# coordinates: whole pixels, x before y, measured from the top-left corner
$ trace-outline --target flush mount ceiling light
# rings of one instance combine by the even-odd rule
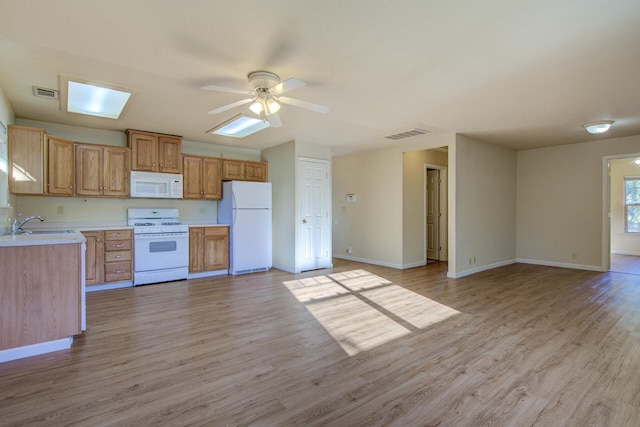
[[[132,93],[126,91],[79,81],[68,80],[67,105],[67,111],[73,113],[95,116],[113,119],[119,118]]]
[[[212,134],[237,138],[243,138],[270,127],[269,121],[249,117],[239,114],[211,129],[206,132]]]
[[[596,121],[598,122],[593,122],[585,124],[584,127],[587,132],[591,134],[601,134],[609,130],[614,121]]]

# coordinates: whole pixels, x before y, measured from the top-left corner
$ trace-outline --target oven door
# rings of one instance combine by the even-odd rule
[[[135,234],[134,245],[134,260],[135,272],[139,272],[161,270],[182,267],[188,267],[189,254],[188,253],[188,233],[182,232],[178,233]]]

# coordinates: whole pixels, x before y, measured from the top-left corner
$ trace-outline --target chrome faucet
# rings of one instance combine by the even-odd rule
[[[32,216],[28,217],[18,224],[19,217],[20,218],[24,214],[20,213],[14,218],[11,228],[11,234],[14,235],[18,233],[23,231],[22,228],[26,223],[34,219],[38,219],[42,222],[45,220],[40,216]]]

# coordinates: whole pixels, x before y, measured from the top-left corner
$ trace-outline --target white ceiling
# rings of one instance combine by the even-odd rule
[[[588,136],[581,126],[586,122],[609,119],[616,121],[607,138],[640,134],[640,0],[394,0],[188,0],[50,0],[30,1],[0,0],[0,84],[17,117],[94,128],[120,130],[130,128],[181,135],[187,140],[260,149],[293,140],[330,145],[335,155],[415,141],[422,136],[395,142],[384,136],[417,128],[429,129],[433,134],[456,132],[518,149],[586,141],[598,137]],[[247,72],[268,69],[284,79],[295,76],[308,84],[286,95],[331,107],[329,113],[321,114],[285,105],[281,111],[282,125],[240,140],[204,134],[207,130],[239,112],[249,112],[247,105],[215,116],[206,111],[242,99],[242,95],[204,91],[199,87],[210,84],[248,89]],[[120,120],[94,118],[67,113],[54,101],[33,97],[32,85],[58,90],[61,75],[131,89],[135,94]]]

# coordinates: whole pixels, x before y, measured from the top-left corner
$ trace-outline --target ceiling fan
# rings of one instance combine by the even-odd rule
[[[263,120],[269,122],[270,127],[280,127],[282,124],[278,112],[280,110],[281,104],[285,104],[318,112],[325,113],[329,111],[329,107],[293,98],[282,96],[282,94],[306,85],[304,81],[294,78],[290,78],[281,82],[279,76],[271,72],[265,71],[253,71],[247,75],[249,83],[253,86],[253,90],[245,90],[212,85],[202,87],[201,89],[221,92],[236,93],[251,96],[227,105],[210,110],[207,114],[216,114],[247,104],[251,104],[249,108]]]

